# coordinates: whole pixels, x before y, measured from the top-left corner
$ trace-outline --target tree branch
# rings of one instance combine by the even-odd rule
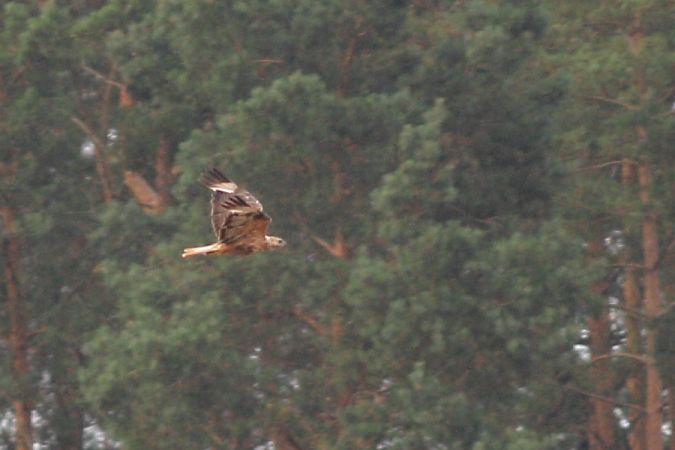
[[[129,170],[124,170],[124,181],[125,183],[136,199],[146,212],[150,214],[155,214],[160,213],[165,209],[166,205],[161,196],[141,175],[136,172]]]
[[[111,177],[108,165],[104,153],[106,146],[105,142],[94,132],[89,125],[77,117],[72,115],[70,118],[73,123],[78,126],[93,143],[94,145],[96,165],[96,169],[102,188],[104,200],[107,203],[112,201],[113,197]]]
[[[640,311],[636,309],[621,305],[608,305],[609,308],[623,311],[629,315],[636,316],[642,318],[646,318],[646,315]]]
[[[591,398],[613,405],[626,408],[634,409],[643,413],[647,413],[644,407],[635,404],[616,401],[616,400],[603,396],[589,392],[568,384],[561,385],[556,382],[555,384],[562,387],[562,388],[570,390],[585,396]]]
[[[591,359],[591,362],[594,363],[599,361],[616,357],[631,359],[635,360],[643,364],[647,364],[649,362],[648,358],[644,357],[644,356],[632,353],[624,352],[618,352],[614,353],[610,353],[596,356]]]
[[[326,335],[326,327],[322,324],[315,318],[304,311],[300,305],[297,304],[293,305],[291,310],[293,314],[304,322],[317,332],[321,336]]]
[[[309,235],[312,240],[333,256],[340,259],[347,259],[350,255],[350,251],[345,238],[341,230],[338,228],[334,239],[334,243],[330,243],[313,233],[305,221],[296,209],[293,214],[303,230]]]
[[[623,160],[615,160],[588,166],[580,167],[579,170],[593,170],[602,168],[610,166],[618,165],[626,163],[637,165],[637,162],[629,160],[621,159]]]
[[[92,68],[84,64],[81,64],[82,69],[99,79],[106,83],[116,87],[122,90],[126,90],[126,86],[124,84],[109,78]]]
[[[90,126],[76,116],[71,116],[71,121],[81,129],[92,141],[96,146],[101,148],[105,148],[105,144],[97,134],[92,130]]]
[[[621,106],[629,110],[636,110],[639,108],[636,106],[622,101],[609,98],[600,96],[591,96],[587,98],[594,100],[605,103]]]

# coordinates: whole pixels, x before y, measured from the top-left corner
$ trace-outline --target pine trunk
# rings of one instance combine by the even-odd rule
[[[606,450],[614,447],[615,439],[615,420],[612,404],[602,398],[612,398],[613,377],[609,357],[595,362],[592,367],[592,377],[594,385],[594,392],[599,398],[591,398],[592,408],[592,415],[590,419],[588,428],[589,438],[589,450]],[[611,350],[610,339],[610,323],[607,311],[603,311],[598,317],[589,317],[588,322],[591,338],[591,351],[593,355],[607,355]]]
[[[97,173],[101,186],[104,202],[109,204],[113,199],[113,195],[111,177],[105,154],[105,149],[100,142],[94,143],[95,157],[96,164],[95,165]]]
[[[626,308],[626,317],[625,321],[626,333],[626,346],[629,354],[642,355],[641,334],[641,322],[638,315],[640,310],[640,295],[635,268],[627,266],[624,271],[624,304]],[[644,376],[645,368],[643,364],[635,363],[636,364],[626,382],[630,397],[630,403],[637,405],[643,405],[645,400],[644,392],[645,386]],[[645,423],[643,413],[637,410],[632,410],[629,418],[631,425],[628,437],[631,450],[645,450]]]
[[[588,420],[588,450],[605,450],[613,447],[615,440],[615,421],[612,404],[604,400],[612,397],[613,375],[610,364],[609,358],[604,358],[593,363],[591,367],[591,382],[593,386],[593,391],[598,397],[590,397],[591,407],[591,415]],[[610,335],[610,321],[608,309],[605,307],[596,314],[588,316],[587,321],[591,339],[590,346],[591,355],[595,357],[608,354],[611,350]],[[587,250],[590,258],[599,258],[604,251],[603,238],[596,238],[587,241]],[[597,295],[605,295],[609,283],[605,280],[598,280],[589,288]]]
[[[19,284],[18,271],[20,256],[20,244],[17,236],[13,211],[7,206],[3,206],[0,211],[8,238],[4,243],[5,260],[4,265],[6,293],[6,305],[10,326],[8,341],[11,354],[11,363],[13,380],[16,387],[12,401],[15,415],[15,450],[32,450],[32,434],[31,415],[32,411],[29,378],[28,338],[27,327],[27,320],[21,300]]]
[[[623,276],[623,303],[625,310],[626,349],[629,354],[642,355],[643,353],[641,332],[642,328],[640,313],[642,305],[639,285],[630,242],[628,238],[630,234],[630,225],[627,220],[624,225],[625,246],[622,259],[624,265]],[[639,363],[635,363],[626,381],[626,385],[630,395],[629,399],[630,403],[640,406],[644,404],[644,391],[645,385],[644,380],[645,366]],[[635,409],[631,409],[629,420],[631,425],[628,437],[629,445],[631,450],[645,450],[645,425],[643,413]],[[635,184],[635,163],[625,158],[622,164],[622,184],[628,188]]]
[[[83,442],[84,414],[81,405],[81,401],[80,394],[77,382],[77,357],[71,356],[61,355],[62,360],[68,359],[69,364],[65,371],[58,375],[54,375],[57,388],[55,395],[56,402],[58,409],[58,417],[55,428],[58,447],[61,450],[82,450]]]
[[[675,434],[674,430],[675,426],[675,384],[672,384],[669,388],[669,397],[668,395],[669,403],[669,415],[671,426],[670,444],[669,446],[670,450],[675,450]]]
[[[161,205],[160,210],[164,209],[170,204],[171,198],[171,186],[173,178],[171,171],[171,165],[170,161],[171,157],[170,152],[170,145],[168,140],[166,137],[162,136],[155,154],[155,187],[161,199]]]
[[[104,202],[108,203],[114,199],[112,177],[105,153],[107,147],[105,141],[84,121],[72,115],[71,121],[79,127],[87,136],[93,144],[95,160],[95,166],[97,174],[101,187]]]
[[[658,242],[657,219],[656,214],[650,209],[650,191],[652,187],[652,179],[650,165],[645,161],[640,161],[638,172],[641,201],[646,210],[642,225],[642,238],[644,265],[644,311],[648,320],[656,318],[661,311],[660,290],[660,284],[658,268],[658,259],[659,251]],[[659,373],[654,361],[655,343],[656,336],[654,329],[646,329],[646,354],[647,358],[646,381],[645,423],[646,445],[646,450],[663,450],[661,401],[662,385]]]

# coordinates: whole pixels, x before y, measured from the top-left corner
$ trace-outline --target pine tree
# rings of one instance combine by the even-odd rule
[[[595,257],[608,258],[612,263],[604,279],[596,283],[596,290],[606,296],[620,299],[620,303],[594,312],[589,320],[592,345],[594,372],[591,380],[595,394],[594,413],[589,420],[589,449],[617,447],[624,432],[631,449],[663,449],[662,380],[654,360],[657,331],[652,325],[664,306],[663,282],[668,283],[669,275],[660,262],[670,252],[660,241],[659,235],[670,235],[669,193],[663,187],[672,181],[670,158],[665,149],[672,133],[668,118],[671,107],[673,76],[666,60],[672,59],[672,29],[667,12],[672,5],[658,1],[640,1],[615,7],[609,3],[552,5],[558,24],[556,62],[574,78],[573,95],[565,109],[564,131],[559,134],[569,154],[578,163],[579,187],[570,196],[570,206],[577,204],[578,219]],[[625,396],[628,400],[622,410],[628,426],[619,428],[612,403]],[[617,327],[626,333],[625,339],[616,336]]]
[[[558,446],[556,422],[550,418],[566,394],[557,378],[575,358],[570,349],[576,336],[575,303],[585,296],[579,243],[562,231],[551,214],[552,188],[560,173],[547,149],[546,121],[538,119],[537,108],[553,108],[563,89],[562,81],[545,77],[533,60],[544,23],[536,8],[477,5],[456,11],[439,6],[381,10],[359,6],[341,13],[347,30],[360,30],[369,40],[343,30],[319,40],[311,33],[327,33],[336,19],[332,7],[308,3],[296,8],[239,9],[226,17],[235,33],[218,38],[225,28],[215,27],[213,19],[233,12],[225,5],[199,6],[165,2],[118,40],[121,49],[132,40],[147,46],[155,37],[148,29],[170,30],[166,51],[180,61],[166,81],[138,90],[152,96],[138,103],[168,105],[172,93],[197,102],[208,117],[174,155],[179,176],[172,194],[177,202],[158,216],[142,216],[133,196],[111,206],[96,236],[106,236],[103,278],[121,300],[116,320],[101,330],[87,349],[94,359],[84,373],[89,399],[118,438],[134,448],[183,448],[195,445],[245,449],[271,441],[279,448],[351,448],[490,445]],[[207,192],[196,183],[201,170],[214,164],[259,196],[274,219],[273,230],[290,242],[289,252],[236,259],[177,260],[181,249],[208,237]],[[130,87],[150,74],[152,64],[130,58],[119,66]],[[232,68],[226,89],[198,94],[188,80],[202,80],[197,86],[220,86],[224,74],[218,60]],[[556,394],[545,401],[527,399],[552,388]],[[245,30],[265,24],[264,33],[251,38]],[[532,420],[542,424],[523,433],[517,431]],[[531,347],[531,340],[544,340],[541,349]],[[559,420],[571,434],[570,421]],[[527,266],[534,257],[537,271]]]
[[[372,3],[351,0],[247,2],[113,0],[65,2],[5,2],[0,17],[0,223],[3,304],[0,314],[7,362],[0,371],[2,413],[15,419],[16,429],[2,435],[2,445],[15,448],[96,449],[113,447],[85,431],[93,425],[127,449],[241,448],[312,449],[435,448],[512,449],[624,448],[662,450],[661,427],[673,409],[671,274],[671,231],[672,33],[664,0],[609,3],[391,1]],[[290,242],[286,251],[239,258],[180,259],[182,248],[211,241],[208,191],[198,183],[200,172],[215,165],[258,197],[273,220],[272,231]],[[661,410],[658,395],[670,394],[668,407]]]
[[[77,8],[61,8],[50,2],[6,2],[1,13],[0,88],[0,198],[3,276],[1,280],[3,293],[2,326],[8,365],[3,365],[3,413],[14,420],[14,428],[2,445],[19,449],[32,449],[34,445],[47,445],[61,449],[82,449],[85,441],[84,430],[90,423],[85,415],[77,373],[83,363],[82,347],[86,334],[98,326],[108,312],[106,291],[94,272],[99,255],[94,244],[85,237],[95,228],[95,216],[101,190],[89,176],[95,164],[87,156],[80,131],[72,120],[83,91],[77,89],[78,53],[70,31]]]

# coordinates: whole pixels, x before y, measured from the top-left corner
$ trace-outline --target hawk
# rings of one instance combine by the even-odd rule
[[[246,255],[256,252],[279,249],[286,245],[285,241],[278,237],[266,235],[271,218],[263,212],[263,208],[260,202],[251,194],[229,179],[218,170],[214,168],[202,174],[201,182],[212,191],[211,208],[211,217],[213,229],[216,235],[217,242],[209,245],[184,249],[182,256],[184,258],[200,255],[222,254],[241,255]]]

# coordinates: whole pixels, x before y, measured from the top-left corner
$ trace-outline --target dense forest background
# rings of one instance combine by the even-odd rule
[[[188,449],[326,450],[428,449],[433,450],[675,450],[675,267],[675,6],[672,1],[321,0],[27,0],[0,2],[0,354],[0,448],[21,450]],[[284,251],[247,256],[180,259],[182,248],[210,243],[209,192],[198,184],[199,173],[214,165],[259,197],[274,220],[272,231],[289,242]]]

